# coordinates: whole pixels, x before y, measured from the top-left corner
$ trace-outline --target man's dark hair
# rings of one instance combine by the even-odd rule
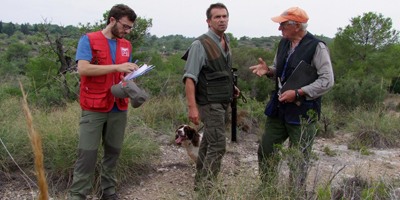
[[[211,4],[209,8],[207,9],[206,14],[208,20],[211,20],[212,16],[211,14],[211,10],[214,8],[222,8],[226,9],[228,17],[229,15],[229,14],[228,10],[224,4],[220,3],[214,3],[216,4]]]
[[[110,11],[107,18],[107,26],[110,22],[110,18],[113,17],[117,20],[121,19],[123,17],[127,16],[129,20],[133,22],[136,20],[137,16],[135,12],[129,7],[123,4],[116,4],[118,5],[113,6]]]

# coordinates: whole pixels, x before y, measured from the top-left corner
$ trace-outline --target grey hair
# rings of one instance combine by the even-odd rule
[[[306,23],[302,23],[290,20],[289,19],[288,24],[289,24],[293,25],[299,23],[301,24],[301,30],[303,31],[307,31],[308,24]]]

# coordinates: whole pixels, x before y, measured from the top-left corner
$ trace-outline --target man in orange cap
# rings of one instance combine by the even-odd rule
[[[307,31],[307,23],[309,18],[305,11],[297,7],[293,7],[284,11],[281,15],[271,18],[274,22],[279,23],[279,29],[282,33],[282,38],[279,44],[272,66],[267,66],[263,60],[259,57],[259,64],[248,68],[260,77],[265,75],[276,81],[276,87],[266,108],[265,113],[267,117],[265,128],[258,150],[258,159],[260,170],[260,177],[264,183],[271,181],[273,177],[276,177],[276,167],[279,162],[278,156],[272,156],[277,152],[277,148],[273,146],[281,144],[288,138],[290,138],[290,146],[297,148],[302,152],[303,158],[298,159],[298,163],[291,163],[291,167],[290,180],[296,191],[300,189],[305,190],[304,184],[307,172],[310,154],[316,132],[315,126],[317,118],[316,113],[319,117],[321,110],[321,96],[330,90],[334,83],[334,77],[329,52],[324,42]],[[281,92],[280,90],[291,76],[293,72],[292,79],[311,79],[310,84],[304,85],[298,85],[297,87]],[[300,77],[294,71],[301,61],[307,63],[313,71]],[[317,77],[314,79],[309,77]],[[311,110],[315,112],[308,112]]]

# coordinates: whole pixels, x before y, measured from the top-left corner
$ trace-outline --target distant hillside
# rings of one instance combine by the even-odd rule
[[[281,37],[282,36],[273,36],[257,38],[250,38],[246,36],[243,36],[245,37],[241,37],[238,41],[239,43],[238,47],[246,46],[260,48],[268,50],[273,50],[276,42],[280,41]]]

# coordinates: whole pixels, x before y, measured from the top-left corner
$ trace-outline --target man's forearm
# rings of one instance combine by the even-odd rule
[[[88,61],[84,60],[79,60],[78,63],[78,72],[80,75],[81,76],[98,76],[103,75],[117,71],[116,70],[115,65],[96,65],[92,64]]]
[[[185,89],[188,102],[188,107],[190,108],[192,107],[196,107],[195,92],[195,85],[194,81],[190,78],[186,78],[185,83]]]

